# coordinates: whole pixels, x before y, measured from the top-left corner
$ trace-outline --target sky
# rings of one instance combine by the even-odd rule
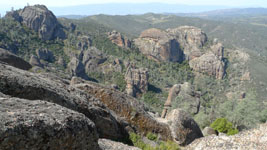
[[[54,7],[61,7],[72,6],[90,4],[96,4],[115,3],[164,3],[173,4],[194,5],[199,5],[212,6],[212,5],[216,6],[220,6],[233,7],[231,8],[238,7],[263,7],[267,8],[267,0],[163,0],[112,0],[0,0],[0,13],[3,14],[11,9],[11,7],[14,7],[14,9],[22,8],[28,4],[30,5],[39,4],[43,4],[47,6],[49,8]]]
[[[175,4],[199,5],[217,5],[232,6],[236,6],[236,7],[241,5],[246,6],[250,6],[267,7],[267,0],[163,0],[165,1],[159,0],[0,0],[0,5],[22,5],[20,6],[26,5],[28,2],[30,5],[38,3],[40,4],[44,4],[51,7],[56,7],[78,5],[86,4],[90,4],[111,3],[148,3],[157,2]]]

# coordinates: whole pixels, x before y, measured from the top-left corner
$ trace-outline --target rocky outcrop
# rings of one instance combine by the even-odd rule
[[[37,49],[36,52],[36,54],[38,58],[46,61],[51,62],[54,60],[54,56],[52,52],[47,49]]]
[[[109,109],[113,111],[120,117],[124,118],[124,120],[128,122],[128,126],[126,123],[126,128],[130,127],[131,128],[141,134],[145,135],[149,132],[155,133],[160,135],[163,140],[172,140],[172,137],[170,129],[168,125],[169,124],[161,123],[157,121],[145,111],[145,107],[144,106],[141,102],[130,96],[121,92],[93,82],[82,80],[79,78],[73,77],[71,82],[71,86],[82,90],[86,92],[91,95],[93,95],[101,100]]]
[[[69,62],[67,66],[68,70],[68,71],[71,75],[72,76],[77,76],[82,78],[87,79],[87,74],[86,76],[85,71],[84,67],[85,68],[82,62],[80,62],[80,60],[75,57],[73,57],[70,62]]]
[[[182,52],[180,45],[174,37],[169,35],[168,33],[159,29],[152,28],[144,31],[141,33],[140,37],[134,40],[135,43],[141,52],[149,58],[159,61],[163,61],[182,62],[184,58],[183,50]]]
[[[99,139],[98,142],[99,145],[102,150],[142,150],[136,147],[126,145],[122,143],[117,142],[106,139]]]
[[[181,62],[185,60],[188,60],[191,68],[196,72],[205,73],[212,76],[216,77],[218,79],[222,79],[225,73],[224,54],[224,48],[221,43],[219,43],[215,39],[214,42],[210,44],[207,43],[207,35],[200,29],[195,27],[189,26],[182,26],[177,28],[172,29],[168,29],[165,31],[158,29],[154,29],[154,28],[143,31],[138,39],[135,40],[135,44],[139,47],[139,50],[150,58],[152,58],[158,61],[166,61]]]
[[[180,93],[181,87],[180,85],[176,84],[170,89],[168,96],[168,97],[164,105],[164,108],[161,115],[162,118],[165,118],[168,112],[168,111],[171,107],[172,102],[175,97]]]
[[[7,13],[6,17],[11,17],[20,22],[24,24],[31,29],[38,33],[40,38],[44,40],[52,40],[56,38],[59,38],[64,39],[65,37],[65,33],[64,33],[62,25],[60,24],[55,16],[52,12],[48,10],[46,6],[42,5],[35,5],[33,6],[27,6],[23,9],[18,10],[16,11],[12,11]]]
[[[100,150],[98,143],[98,135],[94,123],[87,118],[82,114],[51,103],[37,100],[35,101],[31,101],[23,99],[13,98],[1,98],[0,103],[1,107],[0,108],[0,150],[14,150],[21,149],[19,150],[38,149],[73,149],[96,150]]]
[[[85,67],[85,72],[88,74],[92,72],[97,72],[101,70],[99,66],[100,64],[104,63],[107,59],[107,58],[101,51],[94,47],[90,47],[88,50],[84,51],[81,52],[79,58],[81,60]]]
[[[202,49],[204,45],[207,41],[207,35],[200,29],[196,27],[190,26],[182,26],[177,28],[171,29],[167,29],[167,32],[176,39],[183,49],[183,51],[187,60],[190,60],[196,57],[198,57],[202,55],[203,53],[203,49]]]
[[[39,58],[37,56],[33,55],[32,55],[30,59],[30,61],[29,61],[32,66],[37,66],[43,68],[43,64],[41,63]]]
[[[168,121],[170,125],[171,132],[174,140],[181,145],[185,145],[189,144],[196,139],[199,138],[203,137],[203,135],[197,123],[185,112],[180,109],[174,109],[168,114],[166,118]]]
[[[58,79],[53,77],[48,76],[44,76],[40,74],[36,74],[25,71],[6,65],[0,63],[0,91],[5,94],[16,97],[23,98],[30,100],[39,100],[46,101],[54,103],[83,114],[88,118],[94,122],[96,126],[100,137],[112,139],[116,140],[122,138],[127,138],[127,135],[122,127],[119,123],[115,118],[116,118],[104,104],[98,99],[75,88],[70,88],[65,83]]]
[[[4,49],[0,48],[0,61],[4,62],[10,65],[20,69],[27,70],[31,69],[32,67],[29,63],[25,61],[21,58],[11,53]]]
[[[64,59],[62,59],[64,58],[60,56],[59,58],[58,56],[57,64],[62,65],[60,66],[66,67],[66,63]]]
[[[205,73],[209,75],[209,76],[213,76],[217,79],[223,79],[223,78],[225,74],[225,63],[219,58],[221,57],[217,55],[211,51],[201,56],[190,61],[189,62],[190,67],[195,71],[201,73]]]
[[[233,136],[228,136],[224,135],[218,136],[212,135],[214,136],[209,136],[195,140],[195,141],[185,148],[187,150],[200,150],[198,149],[205,150],[203,149],[211,150],[215,149],[226,150],[239,150],[243,149],[256,150],[262,150],[266,149],[267,145],[267,125],[266,123],[261,125],[257,128],[242,132]]]
[[[92,44],[92,39],[91,41],[90,37],[86,36],[79,36],[78,39],[77,48],[80,50],[88,50],[89,48]]]
[[[108,34],[108,38],[112,41],[111,42],[119,46],[120,47],[127,48],[131,48],[131,42],[128,38],[121,35],[122,34],[114,30],[111,32],[106,33]]]
[[[142,68],[138,69],[133,66],[134,65],[129,65],[125,74],[125,80],[127,85],[126,86],[126,93],[132,96],[136,97],[138,94],[147,92],[148,88],[148,80],[149,76],[148,73],[148,69]]]
[[[200,107],[200,98],[201,94],[199,91],[195,91],[194,87],[190,84],[190,83],[186,82],[182,84],[179,84],[180,88],[180,92],[174,96],[172,103],[172,107],[175,108],[180,108],[187,112],[188,113],[194,115],[198,114]]]

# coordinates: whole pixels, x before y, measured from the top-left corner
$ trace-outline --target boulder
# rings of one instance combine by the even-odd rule
[[[32,55],[30,59],[30,61],[29,61],[32,66],[37,66],[43,68],[44,67],[42,63],[41,63],[39,58],[37,56],[33,55]]]
[[[212,52],[209,52],[197,58],[195,58],[190,61],[189,62],[190,67],[195,71],[201,73],[205,73],[211,76],[213,76],[217,79],[223,79],[223,78],[225,74],[225,64],[217,55]]]
[[[119,91],[93,82],[83,80],[79,78],[75,77],[73,77],[71,81],[71,86],[82,90],[86,92],[91,95],[93,95],[101,100],[109,109],[113,111],[120,117],[124,118],[124,120],[128,122],[130,127],[132,128],[139,133],[143,135],[145,135],[150,132],[152,133],[159,134],[163,140],[172,140],[172,137],[170,129],[168,125],[168,124],[158,122],[158,121],[148,114],[145,110],[144,104],[139,101],[131,96],[130,96]]]
[[[108,38],[112,41],[111,42],[119,46],[120,47],[127,48],[131,48],[131,42],[128,38],[121,35],[122,34],[114,30],[111,32],[106,33],[108,34]]]
[[[185,150],[197,150],[202,149],[213,150],[217,149],[228,150],[265,150],[267,146],[267,123],[263,124],[262,124],[258,127],[257,128],[242,132],[238,134],[231,136],[221,135],[223,136],[214,136],[216,135],[209,136],[202,138],[196,140],[186,147],[185,146]]]
[[[10,65],[20,69],[27,70],[31,69],[32,67],[29,63],[25,61],[21,58],[11,53],[4,49],[0,48],[0,61],[4,62]]]
[[[174,109],[167,115],[166,119],[168,120],[173,138],[178,144],[183,145],[187,145],[189,144],[196,139],[199,138],[203,137],[203,135],[197,123],[184,111],[180,109]]]
[[[125,144],[113,141],[106,139],[99,139],[98,142],[99,145],[102,150],[142,150],[138,148],[137,147],[129,146]]]
[[[98,135],[94,123],[82,114],[65,108],[55,104],[38,100],[32,101],[16,98],[1,98],[0,103],[1,107],[0,108],[0,150],[15,150],[44,149],[73,149],[96,150],[100,150],[98,143]]]
[[[44,40],[52,40],[57,38],[64,39],[65,37],[66,36],[62,26],[58,21],[56,17],[52,12],[48,10],[46,6],[42,5],[35,5],[33,6],[27,6],[22,9],[16,11],[12,11],[7,13],[6,17],[11,17],[27,26],[28,27],[38,33],[40,38]]]
[[[134,40],[135,44],[143,54],[147,56],[149,58],[153,59],[157,61],[167,61],[178,62],[182,62],[184,58],[184,54],[182,50],[181,49],[180,45],[174,37],[169,35],[168,33],[159,29],[152,28],[144,31],[141,33],[140,37]]]
[[[125,74],[125,80],[127,85],[126,86],[126,93],[130,95],[135,97],[139,94],[144,93],[146,93],[148,89],[148,80],[149,76],[148,73],[148,69],[144,68],[142,68],[138,69],[131,65],[127,68],[127,70]]]
[[[205,127],[202,132],[204,136],[217,135],[219,134],[212,128],[210,127]]]
[[[86,36],[79,36],[78,39],[77,48],[80,50],[88,50],[89,48],[92,44],[92,39],[91,41],[90,37]]]
[[[105,138],[113,139],[115,140],[128,137],[124,128],[120,125],[115,116],[111,114],[110,110],[98,99],[75,88],[71,88],[62,81],[57,78],[50,76],[40,74],[36,74],[18,69],[11,66],[5,65],[0,63],[0,91],[4,94],[16,97],[23,98],[30,100],[39,100],[46,101],[54,103],[83,114],[88,118],[94,122],[96,126],[100,137]]]
[[[37,49],[36,52],[36,54],[38,58],[46,61],[51,62],[55,59],[54,58],[53,52],[52,52],[47,49]]]

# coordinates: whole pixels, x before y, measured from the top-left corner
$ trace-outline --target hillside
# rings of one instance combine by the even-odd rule
[[[212,132],[231,135],[255,127],[259,124],[266,122],[266,90],[267,81],[265,77],[267,64],[265,50],[260,50],[265,43],[262,39],[266,36],[265,28],[252,25],[237,24],[170,15],[151,14],[119,16],[96,15],[80,19],[57,18],[45,5],[34,5],[10,12],[0,21],[0,92],[2,119],[5,121],[0,124],[0,148],[9,149],[11,144],[17,143],[17,147],[29,147],[37,149],[45,145],[67,149],[104,149],[115,144],[120,145],[126,149],[139,149],[125,145],[126,144],[144,149],[178,149],[191,143],[197,139],[203,137],[204,128],[211,126],[218,120],[223,120],[227,123],[226,132],[213,127]],[[35,132],[39,134],[26,138],[28,134]],[[13,134],[20,135],[16,140],[11,139]],[[67,141],[74,144],[61,144]]]

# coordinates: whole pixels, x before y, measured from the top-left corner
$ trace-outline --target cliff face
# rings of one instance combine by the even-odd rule
[[[140,51],[148,57],[158,61],[164,61],[181,62],[185,60],[189,61],[190,66],[194,71],[202,73],[206,73],[217,78],[218,79],[222,79],[225,73],[225,65],[223,61],[223,57],[224,49],[221,43],[215,42],[211,44],[207,43],[208,38],[206,34],[200,29],[195,27],[189,26],[183,26],[176,28],[172,29],[168,29],[165,31],[158,29],[149,29],[142,32],[139,38],[135,39],[135,43],[139,48]]]
[[[33,6],[28,6],[23,9],[17,11],[13,11],[9,12],[6,16],[11,17],[20,22],[24,24],[31,29],[38,33],[40,38],[44,40],[52,40],[57,38],[64,39],[65,37],[65,33],[64,33],[62,25],[57,21],[57,19],[53,13],[47,9],[47,7],[43,5],[35,5]]]
[[[120,35],[122,34],[118,32],[114,30],[115,31],[109,32],[108,33],[108,38],[115,44],[121,47],[126,48],[131,48],[131,41],[126,37],[122,35]]]
[[[180,47],[179,43],[175,40],[175,38],[171,36],[166,32],[159,29],[151,28],[153,29],[149,29],[142,32],[139,38],[134,41],[136,46],[138,46],[140,51],[145,55],[150,58],[159,61],[163,61],[182,62],[183,60],[183,52],[180,48]]]

